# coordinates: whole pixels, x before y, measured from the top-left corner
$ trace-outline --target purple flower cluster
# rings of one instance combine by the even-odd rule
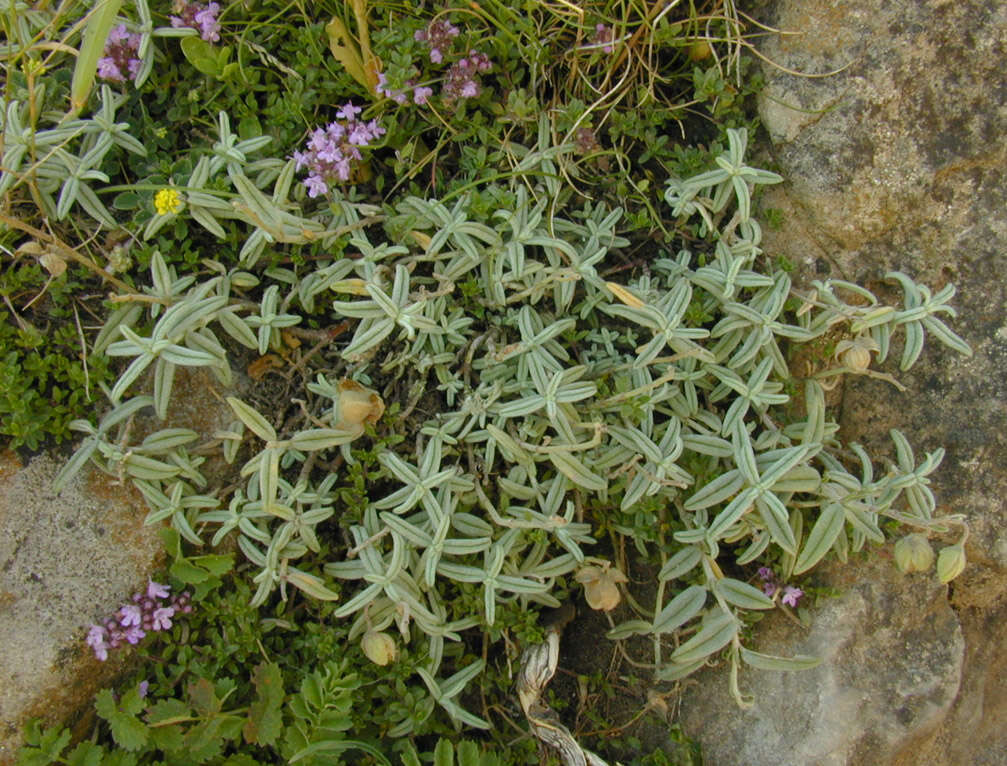
[[[174,0],[172,9],[177,15],[170,16],[171,25],[175,28],[193,28],[198,30],[203,40],[209,42],[218,42],[220,38],[219,34],[221,26],[217,19],[220,9],[219,3],[211,2],[206,5],[185,0]]]
[[[765,594],[770,597],[774,597],[777,593],[781,591],[781,586],[775,572],[771,568],[763,566],[756,571],[758,576],[763,582],[762,589]],[[805,595],[802,589],[789,585],[787,585],[782,588],[782,593],[781,602],[785,605],[796,608],[800,599]]]
[[[105,661],[108,656],[108,651],[118,649],[125,643],[135,645],[150,632],[166,630],[172,626],[172,618],[179,614],[187,614],[192,611],[191,598],[189,592],[183,592],[173,598],[169,598],[170,587],[150,580],[145,593],[134,595],[131,603],[122,606],[114,616],[101,624],[93,624],[88,631],[86,642],[93,650],[98,660]]]
[[[577,152],[581,154],[587,154],[601,149],[595,131],[587,127],[579,127],[575,134],[575,147]]]
[[[414,37],[417,41],[427,43],[430,47],[429,55],[431,63],[440,64],[443,60],[444,53],[450,46],[452,41],[459,33],[459,29],[445,19],[438,19],[431,22],[426,30],[416,30]]]
[[[386,74],[379,71],[378,78],[377,93],[393,100],[400,105],[406,104],[409,100],[408,90],[412,89],[412,100],[415,105],[425,105],[433,92],[432,88],[424,86],[416,86],[412,80],[405,81],[403,89],[393,89],[389,87]]]
[[[349,180],[353,165],[363,159],[360,150],[385,133],[385,129],[375,119],[368,122],[356,119],[362,108],[348,103],[337,112],[338,119],[324,128],[318,128],[311,135],[305,152],[294,152],[293,156],[298,170],[306,168],[311,172],[304,182],[310,198],[327,193],[331,185]]]
[[[481,93],[481,84],[477,75],[490,71],[492,65],[487,55],[471,49],[468,56],[460,59],[451,66],[446,75],[442,96],[447,104],[462,98],[475,98]]]
[[[128,79],[132,80],[136,78],[141,62],[137,55],[141,40],[141,35],[129,32],[125,24],[120,24],[109,32],[103,51],[103,55],[98,61],[97,76],[106,80],[114,82],[123,82]]]
[[[614,41],[614,34],[612,28],[608,27],[602,23],[598,23],[595,29],[595,33],[591,41],[591,45],[603,45],[602,50],[606,53],[612,53],[614,50],[613,39]]]
[[[453,63],[445,74],[441,94],[444,104],[449,105],[463,99],[476,97],[483,91],[479,75],[493,69],[488,55],[472,49],[468,54]],[[455,39],[461,31],[444,18],[439,18],[429,23],[426,29],[415,31],[414,39],[429,46],[429,59],[434,64],[449,63]],[[404,105],[408,100],[408,89],[413,87],[412,102],[419,105],[425,105],[433,94],[433,89],[425,86],[416,87],[412,80],[406,81],[404,90],[392,90],[380,74],[377,92]]]

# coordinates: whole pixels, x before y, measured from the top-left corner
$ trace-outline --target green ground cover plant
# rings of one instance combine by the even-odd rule
[[[818,661],[754,653],[743,642],[761,615],[773,609],[803,610],[805,575],[827,556],[846,561],[883,543],[896,522],[896,562],[907,571],[933,568],[932,537],[948,541],[936,557],[937,576],[947,583],[963,570],[966,527],[959,516],[937,516],[928,480],[943,452],[916,457],[906,437],[893,430],[894,462],[839,440],[824,389],[846,374],[895,378],[871,368],[895,354],[910,369],[928,337],[970,354],[947,324],[953,287],[934,293],[900,272],[886,275],[904,299],[889,306],[860,286],[831,279],[796,289],[787,268],[761,249],[758,188],[784,179],[748,163],[755,124],[747,99],[760,85],[746,62],[745,18],[730,2],[465,4],[429,7],[355,0],[349,3],[66,3],[57,7],[4,4],[3,210],[5,380],[63,404],[41,420],[29,395],[0,402],[5,434],[32,448],[71,429],[84,435],[55,483],[62,486],[88,463],[139,488],[171,554],[167,581],[91,626],[87,642],[99,657],[136,643],[137,675],[97,697],[94,736],[77,745],[63,729],[30,729],[22,763],[540,763],[512,688],[520,648],[544,640],[539,613],[581,600],[610,618],[606,637],[659,696],[709,662],[724,661],[737,703],[752,704],[741,666],[797,671]],[[230,426],[207,435],[170,425],[179,368],[205,368],[229,413]],[[25,333],[36,292],[57,309],[41,353]],[[590,742],[626,763],[699,763],[695,750],[622,753]],[[793,363],[797,348],[828,342],[834,351],[809,373]],[[88,397],[99,390],[106,401],[97,418]]]

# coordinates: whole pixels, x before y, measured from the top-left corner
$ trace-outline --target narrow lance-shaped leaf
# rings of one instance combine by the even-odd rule
[[[272,426],[265,419],[265,418],[254,409],[242,401],[234,397],[228,397],[226,400],[239,419],[258,436],[265,441],[275,441],[277,437],[276,433]]]
[[[785,671],[805,670],[815,667],[822,663],[822,658],[805,655],[798,655],[788,658],[763,654],[741,647],[740,653],[743,661],[752,667],[764,670]]]
[[[691,496],[685,503],[686,510],[695,511],[718,504],[732,495],[740,489],[744,483],[744,478],[738,469],[732,469],[716,478]]]
[[[86,103],[92,87],[97,70],[98,61],[103,52],[106,40],[122,4],[122,0],[100,0],[95,5],[87,22],[80,51],[74,69],[71,85],[71,109],[74,114],[79,113]]]
[[[673,662],[681,664],[691,663],[706,657],[718,651],[728,644],[736,636],[739,626],[739,622],[732,614],[722,611],[708,620],[698,634],[677,649],[670,658]]]
[[[690,546],[679,551],[666,562],[658,574],[659,581],[668,581],[680,577],[693,569],[699,562],[701,558],[701,552],[698,547]]]
[[[762,610],[775,608],[774,602],[759,589],[747,583],[731,578],[721,578],[714,583],[714,592],[726,601],[734,606],[745,609]]]
[[[805,545],[797,559],[794,569],[794,574],[800,574],[814,567],[832,547],[838,535],[842,532],[846,519],[846,515],[842,506],[838,503],[828,503],[812,528]]]
[[[751,509],[753,503],[759,495],[759,489],[750,487],[733,499],[715,518],[711,524],[707,533],[710,540],[716,541],[746,513]]]
[[[314,598],[324,601],[329,601],[338,600],[339,595],[327,588],[319,577],[302,571],[289,566],[286,576],[287,583],[288,582]]]
[[[689,587],[669,602],[655,618],[652,630],[656,634],[670,633],[696,616],[706,603],[707,588],[693,585]]]
[[[607,481],[602,477],[594,473],[584,466],[579,460],[568,453],[558,452],[550,452],[549,457],[554,466],[577,485],[589,490],[597,492],[604,491],[607,487]]]

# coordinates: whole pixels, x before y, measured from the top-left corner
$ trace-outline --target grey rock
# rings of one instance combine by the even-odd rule
[[[759,111],[770,138],[767,157],[788,181],[766,192],[761,206],[782,212],[782,225],[765,231],[764,246],[769,256],[784,256],[797,265],[797,283],[831,276],[865,284],[889,302],[901,296],[882,281],[886,270],[901,270],[936,289],[951,281],[957,286],[955,330],[973,346],[974,356],[966,359],[930,340],[919,363],[909,373],[898,370],[899,348],[881,368],[909,387],[906,394],[879,380],[853,376],[845,381],[841,407],[842,439],[862,442],[873,455],[891,455],[890,427],[904,431],[920,455],[944,445],[948,454],[932,481],[941,513],[965,513],[970,524],[969,566],[945,596],[895,572],[894,565],[831,567],[818,576],[821,584],[846,590],[837,602],[820,604],[806,639],[788,636],[775,618],[758,645],[771,654],[819,648],[826,663],[803,676],[758,673],[748,687],[760,698],[759,709],[741,713],[723,693],[724,673],[701,676],[702,692],[686,692],[687,732],[701,740],[713,764],[1007,764],[1005,656],[1002,627],[1007,608],[1007,302],[1004,274],[1007,248],[1007,141],[1007,85],[1002,74],[1007,66],[1007,7],[1001,3],[856,0],[776,0],[760,4],[759,21],[794,34],[764,37],[759,53],[785,68],[814,75],[842,70],[827,77],[798,77],[768,65]]]
[[[66,457],[44,453],[22,468],[16,454],[0,453],[0,648],[0,766],[12,765],[26,720],[38,717],[47,725],[66,725],[81,716],[76,736],[86,736],[93,696],[101,688],[111,686],[127,670],[129,651],[112,652],[106,662],[98,662],[85,642],[88,625],[112,614],[136,592],[145,588],[149,576],[164,565],[164,554],[157,527],[143,525],[148,509],[142,496],[131,484],[106,475],[89,465],[57,495],[50,486]],[[135,420],[131,438],[138,442],[148,433],[163,427],[188,427],[207,437],[235,419],[207,369],[182,368],[177,371],[169,420],[163,423],[142,410]],[[200,469],[211,482],[236,470],[218,458],[209,460]]]
[[[791,672],[763,671],[744,667],[740,675],[742,692],[755,696],[755,706],[741,711],[730,695],[723,670],[705,670],[690,684],[682,700],[683,721],[686,731],[701,738],[707,764],[775,764],[779,766],[842,766],[849,763],[880,764],[890,762],[908,738],[937,727],[948,713],[959,689],[965,646],[959,621],[945,598],[945,588],[928,576],[900,576],[889,561],[853,561],[845,567],[834,566],[827,579],[842,589],[842,596],[824,599],[816,609],[809,630],[777,614],[759,626],[755,650],[782,656],[801,654],[822,658],[822,664],[812,670]]]
[[[147,577],[164,557],[156,528],[142,525],[147,511],[142,498],[134,489],[116,485],[99,472],[87,469],[58,494],[49,488],[63,461],[42,454],[23,468],[13,452],[0,457],[0,647],[0,764],[13,763],[25,721],[40,716],[48,725],[63,724],[90,702],[96,692],[123,671],[122,657],[111,656],[106,663],[98,662],[84,642],[88,625],[113,613],[131,594],[145,587]]]

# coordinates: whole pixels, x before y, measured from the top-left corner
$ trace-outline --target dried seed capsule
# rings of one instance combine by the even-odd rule
[[[917,533],[913,533],[905,536],[896,543],[894,553],[896,565],[901,571],[907,573],[928,571],[934,563],[934,552],[925,535]]]
[[[393,639],[387,633],[371,630],[366,632],[361,641],[361,647],[364,653],[371,661],[380,666],[385,666],[397,659],[398,649]]]

